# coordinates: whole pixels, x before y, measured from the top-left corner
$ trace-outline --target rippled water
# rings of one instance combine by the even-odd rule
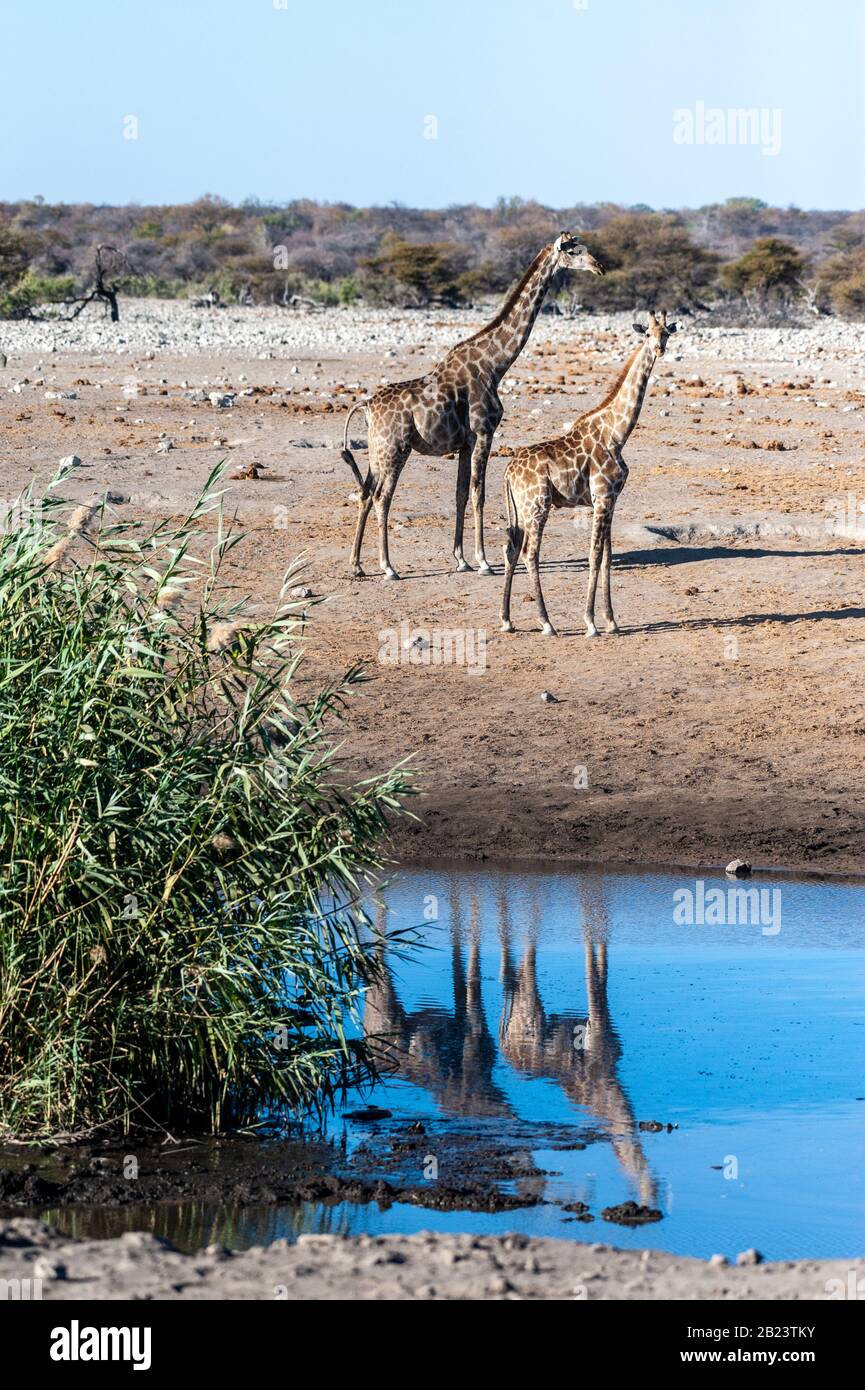
[[[214,1238],[235,1247],[308,1232],[520,1231],[705,1256],[757,1246],[767,1258],[855,1256],[865,1245],[865,1076],[865,890],[862,886],[759,877],[740,885],[718,876],[663,873],[508,870],[471,866],[404,869],[384,896],[381,919],[398,928],[422,924],[423,948],[411,959],[391,959],[386,983],[367,997],[364,1027],[393,1039],[398,1070],[371,1098],[394,1114],[387,1127],[421,1119],[429,1130],[414,1180],[427,1182],[420,1161],[435,1156],[436,1136],[467,1131],[510,1143],[544,1174],[515,1178],[509,1189],[543,1197],[543,1204],[497,1215],[435,1211],[406,1204],[299,1208],[167,1209],[143,1222],[188,1248]],[[630,1199],[661,1210],[662,1221],[632,1229],[601,1220],[601,1209]],[[342,1119],[349,1151],[370,1139],[370,1126]],[[595,1222],[577,1223],[562,1207],[577,1200],[588,1204]],[[729,898],[737,888],[764,890],[762,901]],[[639,1122],[661,1122],[663,1132],[641,1130]],[[722,921],[753,910],[757,920]],[[703,921],[682,921],[691,902],[698,917]]]

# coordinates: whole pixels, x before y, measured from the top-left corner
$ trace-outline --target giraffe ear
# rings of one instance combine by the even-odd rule
[[[635,322],[632,326],[635,332],[643,336],[646,332],[646,328],[641,324]]]
[[[670,335],[677,331],[677,322],[672,323],[667,325],[667,331]]]
[[[561,252],[566,233],[562,231],[554,243],[554,249],[557,253]]]

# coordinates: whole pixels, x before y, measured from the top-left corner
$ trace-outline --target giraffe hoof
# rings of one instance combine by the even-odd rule
[[[620,631],[618,624],[613,618],[606,623],[606,631],[610,634],[618,634]]]
[[[386,580],[398,581],[400,578],[399,574],[394,570],[389,567],[384,570],[384,576]]]
[[[460,573],[471,571],[471,566],[463,559],[457,560],[456,571]]]
[[[492,567],[484,560],[478,564],[477,574],[481,575],[489,575],[493,574]]]
[[[551,623],[544,623],[542,627],[542,634],[548,636],[556,636],[558,635]]]
[[[359,566],[358,566],[353,569],[352,574],[353,579],[361,579],[366,577],[365,571]]]
[[[589,638],[596,638],[598,634],[597,628],[593,625],[587,625],[586,632],[586,636]]]
[[[501,631],[504,633],[514,633],[514,628],[512,622],[508,619],[502,620]]]

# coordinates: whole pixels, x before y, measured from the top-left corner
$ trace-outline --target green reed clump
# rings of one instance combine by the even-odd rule
[[[224,557],[240,540],[224,524],[216,469],[186,519],[140,527],[112,522],[105,507],[72,511],[58,496],[60,473],[38,504],[26,493],[0,539],[0,1130],[22,1135],[79,1132],[103,1125],[222,1129],[244,1125],[267,1113],[327,1108],[347,1085],[372,1079],[374,1061],[355,1024],[358,1001],[377,967],[359,897],[367,877],[381,868],[381,836],[408,789],[402,769],[345,789],[340,782],[331,727],[360,671],[300,704],[293,696],[304,616],[287,597],[291,570],[275,613],[250,618],[221,576]]]

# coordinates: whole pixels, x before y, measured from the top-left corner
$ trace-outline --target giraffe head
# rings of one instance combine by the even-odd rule
[[[633,324],[634,331],[641,335],[645,335],[652,347],[655,356],[663,357],[665,352],[669,337],[678,330],[675,322],[668,324],[665,310],[658,313],[649,310],[647,326],[637,323]]]
[[[591,254],[578,235],[564,230],[553,245],[557,256],[556,268],[562,270],[585,271],[601,276],[605,274],[603,267]]]

